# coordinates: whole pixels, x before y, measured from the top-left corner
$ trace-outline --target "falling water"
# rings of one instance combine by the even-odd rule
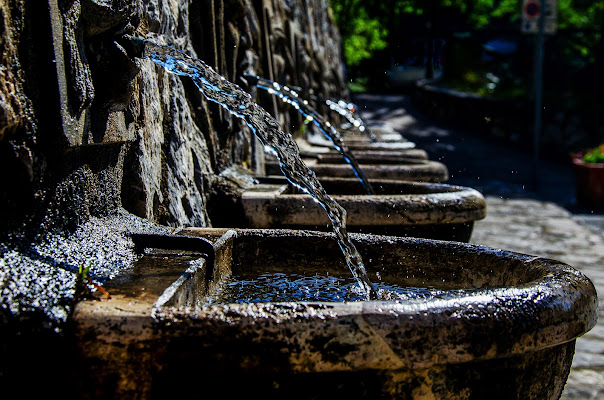
[[[325,102],[330,108],[332,110],[345,117],[349,122],[351,124],[362,132],[366,133],[372,142],[376,142],[377,138],[361,117],[357,115],[356,111],[358,107],[352,103],[341,100],[326,99]]]
[[[202,61],[191,57],[180,51],[167,46],[161,46],[147,40],[134,38],[124,38],[131,41],[143,58],[147,58],[162,66],[171,73],[191,78],[206,98],[220,105],[247,124],[266,148],[275,154],[279,161],[282,172],[290,182],[308,193],[323,206],[331,222],[339,244],[344,254],[347,264],[355,278],[369,299],[376,297],[376,291],[368,277],[361,257],[346,232],[346,211],[328,195],[316,178],[315,174],[301,160],[298,147],[291,135],[283,132],[275,119],[253,101],[248,93],[218,74],[210,67]]]
[[[307,100],[300,99],[299,94],[291,88],[261,77],[250,75],[245,75],[245,78],[259,88],[265,90],[269,93],[277,96],[283,101],[290,104],[308,120],[314,123],[318,128],[332,143],[334,148],[341,153],[344,158],[352,167],[355,174],[369,195],[375,193],[368,180],[365,176],[357,161],[352,153],[344,143],[339,133],[333,125],[314,110]]]

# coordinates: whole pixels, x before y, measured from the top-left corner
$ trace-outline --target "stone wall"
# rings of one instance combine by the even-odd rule
[[[130,233],[169,233],[173,228],[187,226],[220,226],[220,203],[232,187],[220,174],[232,166],[244,167],[256,174],[263,174],[264,154],[249,128],[214,103],[208,102],[190,80],[172,75],[149,60],[132,58],[121,44],[124,34],[148,38],[160,44],[170,45],[206,62],[223,76],[258,96],[241,78],[244,73],[256,74],[301,88],[303,95],[347,98],[338,33],[329,14],[327,0],[134,0],[0,0],[0,215],[0,343],[11,343],[10,347],[0,346],[0,385],[13,380],[23,366],[29,376],[53,377],[40,359],[59,361],[61,351],[53,344],[72,308],[79,268],[90,266],[88,276],[100,285],[131,266],[135,256]],[[284,130],[300,134],[300,119],[284,105],[269,97],[256,99],[283,124]]]
[[[108,146],[117,145],[123,153],[123,179],[119,202],[132,214],[170,226],[206,226],[212,224],[207,212],[208,196],[220,172],[233,164],[244,165],[258,174],[263,174],[263,154],[249,129],[215,104],[208,103],[191,82],[168,73],[149,61],[129,58],[114,40],[125,33],[150,38],[158,43],[170,45],[206,62],[222,75],[245,88],[244,73],[256,74],[300,88],[304,96],[347,98],[338,33],[332,22],[326,0],[225,0],[178,1],[174,0],[50,0],[46,3],[21,0],[0,0],[1,37],[3,49],[0,59],[0,129],[1,187],[3,229],[16,226],[39,205],[40,192],[50,188],[88,161],[76,159],[82,146],[87,148],[86,154],[103,154]],[[299,132],[300,118],[284,105],[263,95],[257,101],[282,123],[285,131]],[[246,88],[255,96],[254,88]]]

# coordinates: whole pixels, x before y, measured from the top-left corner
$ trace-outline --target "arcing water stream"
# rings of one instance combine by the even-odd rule
[[[376,290],[368,277],[361,257],[346,232],[346,211],[328,195],[317,179],[313,171],[308,168],[300,158],[298,146],[290,134],[284,133],[277,121],[251,99],[249,94],[217,73],[205,63],[171,47],[159,45],[144,39],[125,37],[136,50],[136,56],[149,59],[162,66],[171,73],[191,78],[205,97],[223,107],[246,123],[266,148],[275,154],[280,163],[281,170],[288,180],[312,196],[325,209],[351,272],[369,299],[376,297]]]
[[[356,115],[356,111],[358,107],[352,103],[345,102],[344,100],[336,100],[328,99],[323,101],[329,106],[331,110],[335,111],[346,118],[349,122],[351,124],[362,132],[366,133],[372,142],[376,142],[377,138],[373,132],[368,127],[361,117]]]
[[[344,158],[352,167],[355,174],[369,195],[375,193],[368,180],[365,176],[357,161],[352,153],[345,144],[336,128],[327,120],[314,110],[307,100],[300,99],[299,94],[291,88],[261,77],[250,75],[245,75],[245,79],[251,84],[272,94],[277,96],[283,101],[290,104],[307,119],[315,124],[320,131],[332,142],[334,148],[341,153]]]

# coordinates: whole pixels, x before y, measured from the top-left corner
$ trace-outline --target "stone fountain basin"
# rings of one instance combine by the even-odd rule
[[[360,162],[366,160],[389,158],[393,159],[393,163],[404,161],[408,159],[417,159],[428,160],[428,155],[426,150],[415,148],[387,150],[377,148],[379,149],[358,150],[354,152],[355,158]],[[330,147],[313,145],[304,140],[297,140],[301,155],[308,158],[321,158],[338,160],[342,160],[342,154]]]
[[[79,302],[73,314],[73,342],[81,357],[74,367],[78,381],[93,390],[99,398],[164,398],[168,396],[201,396],[210,387],[219,389],[222,397],[303,398],[336,398],[459,399],[482,398],[513,399],[559,399],[570,368],[576,338],[595,326],[597,315],[597,295],[590,279],[569,266],[553,260],[461,243],[355,234],[351,236],[364,259],[371,280],[403,286],[441,290],[437,296],[400,301],[243,303],[207,304],[216,284],[231,274],[248,279],[268,272],[283,273],[324,274],[345,278],[350,275],[332,233],[282,230],[231,230],[188,228],[178,234],[183,237],[209,237],[216,251],[213,262],[197,261],[181,265],[180,277],[162,280],[175,265],[139,271],[115,286],[106,285],[113,297],[110,301]],[[159,262],[173,261],[183,254],[155,255]]]
[[[321,183],[327,192],[343,207],[347,210],[347,227],[349,231],[355,232],[397,236],[407,236],[466,242],[470,240],[475,221],[482,219],[486,216],[486,203],[482,195],[474,189],[454,185],[382,180],[370,181],[377,194],[369,196],[356,178],[321,178]],[[331,226],[324,210],[310,195],[302,193],[281,177],[259,178],[260,184],[252,186],[244,190],[239,201],[247,228],[284,228],[329,231]]]
[[[399,152],[391,151],[370,150],[360,151],[355,151],[354,154],[355,159],[360,163],[367,164],[395,164],[404,163],[409,161],[422,160],[427,160],[428,158],[427,154],[424,150],[416,149],[410,149],[412,150]],[[335,164],[344,162],[342,155],[339,152],[332,151],[321,153],[301,152],[301,156],[304,158],[314,158],[319,163]]]
[[[367,164],[359,162],[359,166],[365,175],[369,180],[374,179],[395,180],[438,183],[448,180],[449,176],[447,167],[442,163],[436,161],[413,159],[408,159],[403,162],[392,164],[376,163],[378,164]],[[318,162],[317,159],[306,159],[305,162],[308,166],[319,178],[326,177],[339,177],[344,178],[355,177],[353,168],[343,160],[333,163],[326,163]],[[267,175],[280,175],[279,163],[276,161],[267,160],[265,164]]]
[[[384,132],[372,130],[377,140],[373,141],[366,134],[339,130],[342,138],[346,144],[358,144],[377,143],[375,142],[384,143],[392,143],[409,142],[403,136],[396,132]]]
[[[411,142],[405,139],[401,139],[396,141],[381,141],[371,142],[369,139],[361,138],[356,139],[351,137],[344,136],[343,140],[347,147],[352,151],[367,150],[387,150],[391,151],[396,150],[403,150],[414,149],[416,146],[414,142]],[[306,139],[311,145],[318,147],[323,147],[332,148],[333,146],[332,142],[321,137],[313,137]]]
[[[372,134],[381,141],[397,141],[403,139],[404,141],[404,137],[390,125],[382,122],[373,121],[367,125],[367,128],[371,130]],[[349,126],[348,128],[338,129],[339,133],[343,136],[366,138],[369,139],[369,136],[366,132],[362,132]]]
[[[369,137],[365,136],[345,134],[341,136],[347,145],[359,144],[382,143],[408,143],[408,140],[399,135],[396,136],[392,135],[379,135],[376,141],[372,141]]]

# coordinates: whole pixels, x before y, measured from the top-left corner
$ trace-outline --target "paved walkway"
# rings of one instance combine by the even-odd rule
[[[577,341],[576,352],[571,371],[562,399],[571,400],[604,399],[604,214],[579,208],[575,203],[574,175],[570,164],[539,161],[536,175],[532,154],[473,135],[432,123],[415,110],[407,96],[399,95],[356,95],[354,101],[362,108],[364,119],[385,121],[419,147],[427,151],[431,159],[441,161],[448,167],[451,178],[447,183],[469,186],[482,191],[487,201],[487,218],[476,223],[472,239],[473,243],[534,255],[549,257],[566,263],[585,273],[593,282],[600,296],[599,324]]]

